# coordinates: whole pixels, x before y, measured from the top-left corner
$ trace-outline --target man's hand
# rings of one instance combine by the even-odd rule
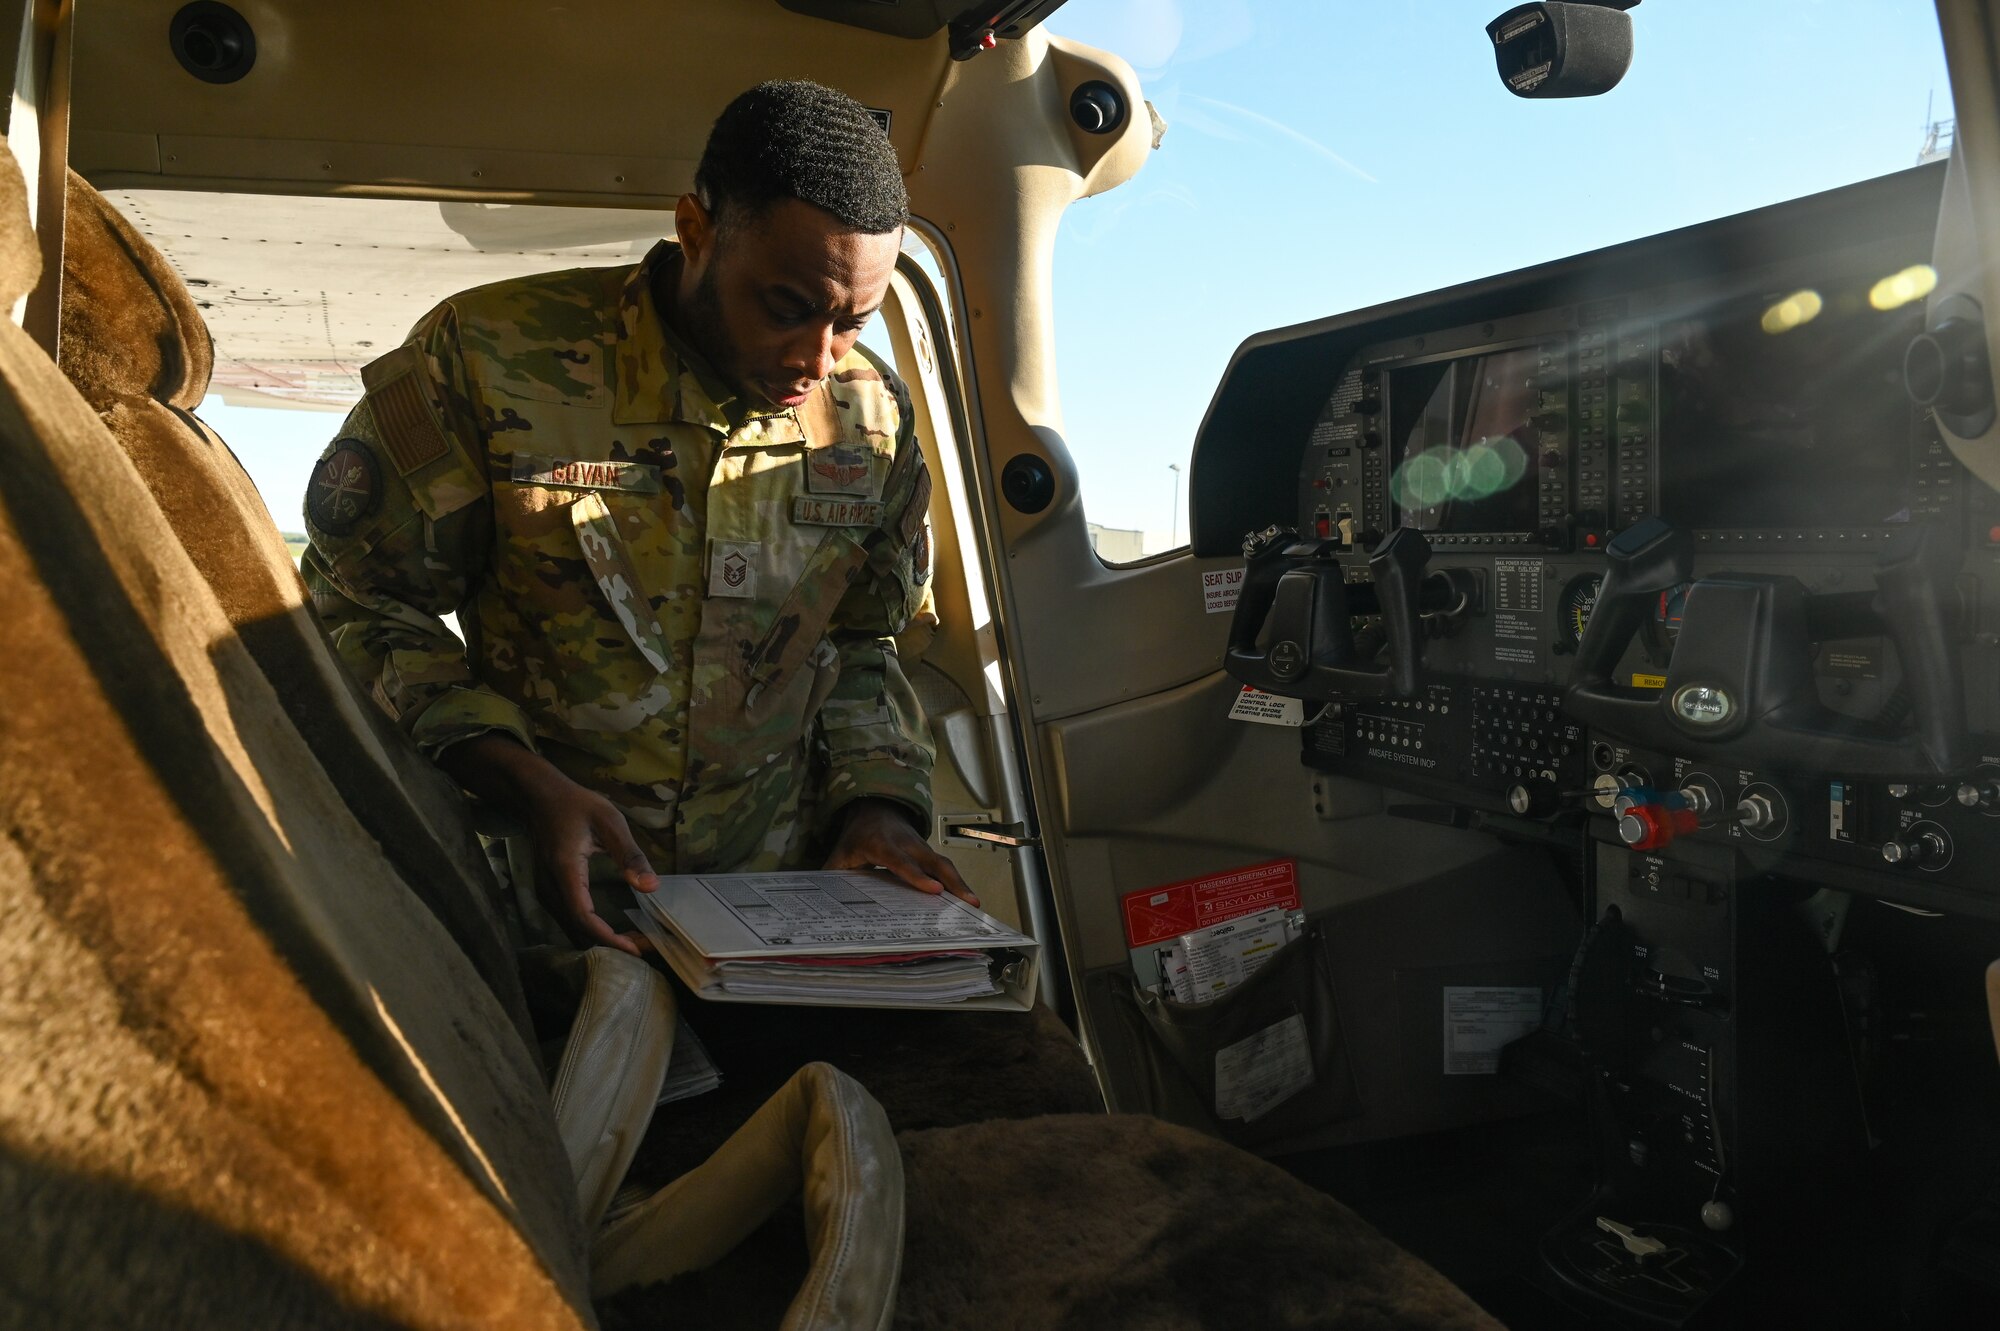
[[[950,860],[932,848],[914,828],[902,806],[887,800],[862,798],[845,805],[840,811],[843,819],[840,835],[824,866],[829,869],[881,868],[915,889],[932,895],[947,891],[976,907],[979,903]]]
[[[616,930],[596,913],[589,891],[589,862],[592,854],[606,854],[621,867],[624,880],[637,891],[650,892],[657,888],[657,876],[634,840],[624,814],[606,798],[574,782],[547,761],[509,737],[489,733],[454,745],[439,755],[439,764],[466,789],[527,821],[537,863],[536,892],[542,904],[578,946],[600,945],[641,956],[637,942]]]

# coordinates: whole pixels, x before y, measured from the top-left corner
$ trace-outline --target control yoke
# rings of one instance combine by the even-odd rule
[[[1616,684],[1613,672],[1661,594],[1692,581],[1693,543],[1689,534],[1651,516],[1627,528],[1606,546],[1607,570],[1581,641],[1566,709],[1581,722],[1631,742],[1672,751],[1694,745],[1739,762],[1792,770],[1839,771],[1858,777],[1941,776],[1965,766],[1967,741],[1954,607],[1954,555],[1936,528],[1916,525],[1899,534],[1876,567],[1874,593],[1812,595],[1793,577],[1726,573],[1691,584],[1664,691]],[[1878,634],[1890,638],[1901,665],[1914,729],[1896,731],[1835,713],[1819,700],[1810,662],[1814,642]]]
[[[1405,528],[1394,531],[1369,555],[1370,582],[1348,583],[1336,555],[1343,548],[1335,540],[1303,541],[1294,530],[1271,528],[1245,539],[1246,570],[1224,661],[1231,676],[1262,691],[1319,703],[1355,698],[1416,696],[1421,658],[1420,620],[1429,546],[1419,531]],[[1382,642],[1354,630],[1355,617],[1379,614],[1388,657],[1386,664],[1375,664]]]

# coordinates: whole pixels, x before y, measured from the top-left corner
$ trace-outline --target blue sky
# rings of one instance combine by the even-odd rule
[[[1186,461],[1199,420],[1233,349],[1250,333],[1413,294],[1902,169],[1915,162],[1930,95],[1939,119],[1952,113],[1931,0],[1646,0],[1633,11],[1637,55],[1624,83],[1604,97],[1547,103],[1516,100],[1499,85],[1484,27],[1506,0],[1070,0],[1049,23],[1053,31],[1126,56],[1170,127],[1163,146],[1130,184],[1072,208],[1059,233],[1055,265],[1057,357],[1068,441],[1080,464],[1088,516],[1108,526],[1148,530],[1150,548],[1165,547],[1175,492],[1168,464]],[[232,409],[212,400],[202,414],[237,449],[285,529],[299,529],[298,502],[311,462],[338,426],[338,414]]]
[[[1601,98],[1538,102],[1516,99],[1499,84],[1484,26],[1509,0],[1071,0],[1050,21],[1051,30],[1126,56],[1170,127],[1162,147],[1131,183],[1071,208],[1059,235],[1055,264],[1057,353],[1067,439],[1079,462],[1088,516],[1107,525],[1154,530],[1153,548],[1164,547],[1172,501],[1171,462],[1182,462],[1231,352],[1250,333],[1395,299],[1905,168],[1917,158],[1929,94],[1949,119],[1949,88],[1931,0],[1646,0],[1632,11],[1636,57],[1623,83]]]

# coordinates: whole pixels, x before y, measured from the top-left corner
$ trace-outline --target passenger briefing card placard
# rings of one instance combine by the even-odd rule
[[[1142,987],[1155,988],[1161,984],[1157,945],[1200,929],[1275,908],[1295,913],[1301,907],[1295,859],[1281,859],[1124,894],[1120,903],[1134,974]]]

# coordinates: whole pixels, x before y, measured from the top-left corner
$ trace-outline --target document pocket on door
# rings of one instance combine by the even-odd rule
[[[1116,990],[1143,1052],[1148,1110],[1158,1116],[1201,1126],[1239,1145],[1254,1146],[1292,1138],[1359,1112],[1359,1101],[1338,1017],[1327,941],[1320,925],[1312,924],[1242,983],[1209,1003],[1190,1004],[1163,997],[1120,976]]]

